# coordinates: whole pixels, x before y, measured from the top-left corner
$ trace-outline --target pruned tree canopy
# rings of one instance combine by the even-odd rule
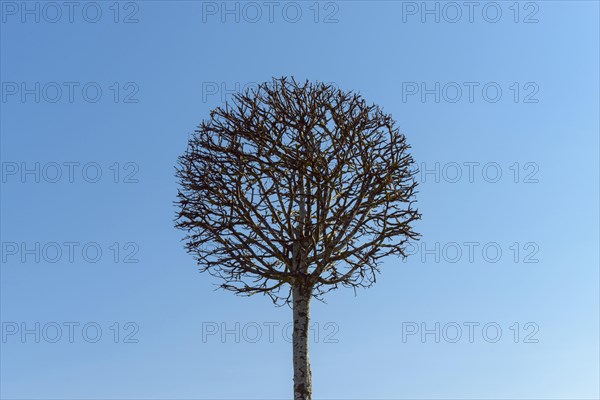
[[[258,88],[234,95],[233,100],[213,110],[190,138],[187,150],[179,159],[177,173],[181,187],[178,193],[176,227],[187,231],[186,247],[195,257],[202,270],[222,279],[221,287],[242,294],[265,293],[276,302],[289,302],[291,286],[307,287],[315,298],[338,286],[367,287],[374,283],[382,257],[390,255],[406,256],[405,247],[409,240],[418,238],[411,225],[420,215],[415,207],[416,169],[407,144],[391,116],[383,112],[379,106],[367,104],[358,93],[342,91],[329,84],[305,82],[299,83],[293,79],[281,78],[262,84]]]

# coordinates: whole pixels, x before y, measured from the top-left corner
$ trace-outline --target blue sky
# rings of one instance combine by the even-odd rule
[[[292,310],[274,307],[267,297],[242,298],[214,289],[215,279],[198,272],[172,224],[176,186],[173,166],[195,126],[229,96],[229,91],[281,76],[333,82],[341,88],[358,92],[393,115],[412,146],[413,155],[422,170],[418,195],[422,240],[407,261],[386,258],[378,284],[366,291],[339,290],[328,295],[328,304],[313,303],[314,338],[311,342],[314,394],[317,399],[524,399],[599,398],[599,174],[599,57],[599,4],[593,1],[475,2],[472,7],[459,3],[382,1],[238,3],[188,1],[78,2],[74,4],[1,1],[1,98],[2,223],[0,397],[16,399],[142,399],[290,399],[292,384],[291,344],[284,339]]]

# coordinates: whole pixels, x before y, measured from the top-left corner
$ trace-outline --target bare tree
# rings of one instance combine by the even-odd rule
[[[355,92],[346,93],[328,84],[307,82],[299,83],[293,79],[281,78],[260,85],[255,89],[234,95],[231,103],[213,110],[190,138],[187,150],[179,159],[177,174],[179,182],[177,227],[186,231],[186,249],[194,256],[202,270],[222,279],[221,287],[243,295],[266,294],[277,304],[291,304],[293,309],[294,400],[309,400],[312,396],[312,381],[308,350],[310,300],[339,287],[368,287],[375,282],[381,259],[389,255],[405,256],[406,242],[418,238],[411,225],[420,215],[414,205],[416,167],[408,151],[410,147],[390,116],[377,105],[369,105]]]

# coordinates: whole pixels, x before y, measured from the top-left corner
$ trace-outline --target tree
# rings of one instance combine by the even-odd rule
[[[190,138],[186,152],[180,157],[177,172],[180,188],[178,193],[176,227],[186,231],[186,250],[194,255],[200,269],[222,279],[221,288],[243,295],[266,294],[277,304],[287,304],[293,307],[293,340],[294,400],[309,400],[312,396],[312,381],[308,350],[308,339],[311,297],[321,300],[324,294],[339,287],[369,287],[375,282],[382,258],[392,254],[404,257],[407,241],[418,238],[411,225],[421,217],[415,208],[416,170],[404,135],[399,132],[394,120],[377,105],[369,105],[355,92],[346,93],[328,84],[280,78],[233,96],[232,101],[211,111],[209,119],[202,122]]]

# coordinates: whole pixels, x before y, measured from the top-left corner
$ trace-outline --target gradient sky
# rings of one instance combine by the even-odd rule
[[[423,171],[418,195],[422,240],[407,261],[386,258],[378,284],[368,290],[331,292],[327,304],[314,303],[311,351],[315,399],[597,399],[599,395],[599,78],[599,9],[597,1],[475,2],[472,7],[459,3],[372,1],[242,3],[186,1],[76,2],[72,8],[56,3],[1,1],[1,101],[2,221],[0,397],[10,399],[290,399],[292,386],[291,344],[283,338],[292,310],[274,307],[266,297],[242,298],[213,289],[218,280],[198,272],[173,226],[175,192],[174,165],[195,126],[228,97],[228,91],[279,76],[334,82],[339,88],[358,91],[393,115],[412,146],[414,157]],[[457,324],[463,333],[455,340]],[[257,325],[263,334],[255,340]]]

